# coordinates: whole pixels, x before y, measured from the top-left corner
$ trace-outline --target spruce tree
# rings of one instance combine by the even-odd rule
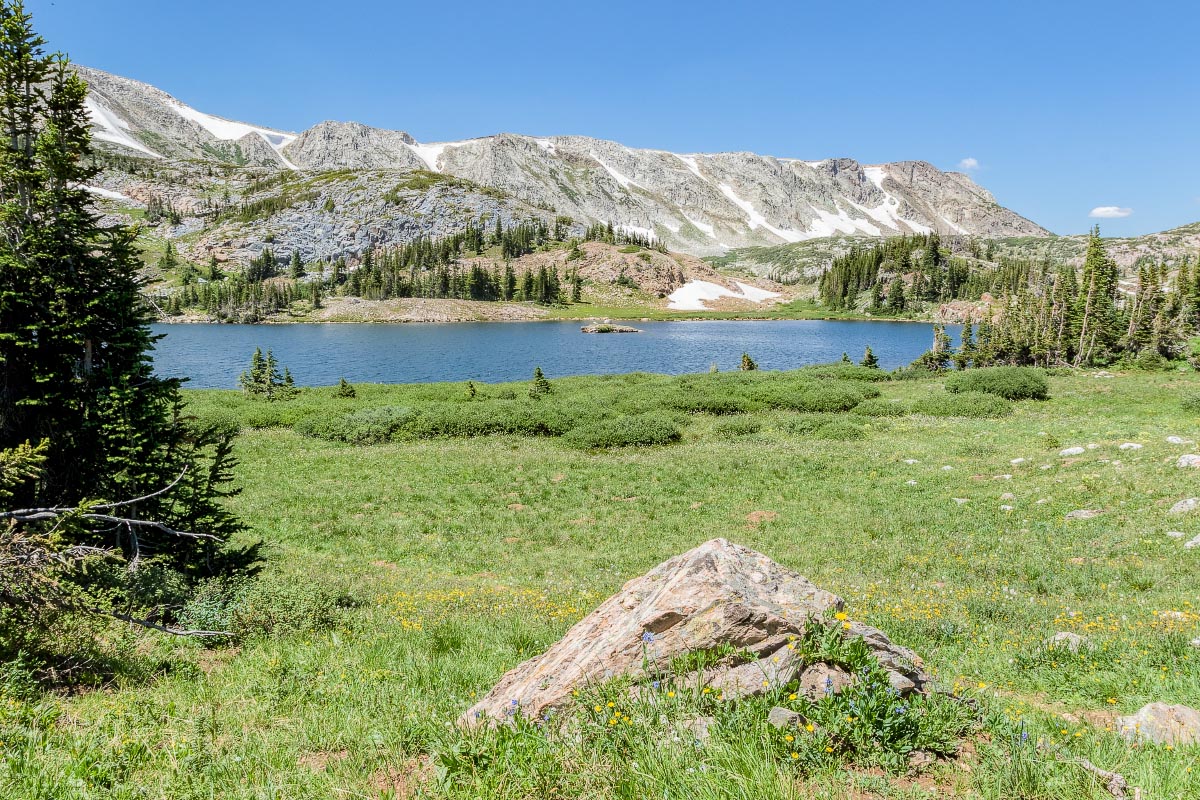
[[[20,0],[0,0],[0,124],[5,129],[0,159],[0,450],[17,447],[28,441],[49,440],[42,479],[15,487],[11,503],[22,506],[72,505],[91,497],[125,501],[175,487],[122,512],[180,529],[223,536],[238,529],[237,521],[221,508],[230,463],[227,435],[187,422],[177,381],[155,376],[150,359],[152,308],[140,296],[137,274],[141,264],[131,227],[102,227],[85,186],[94,184],[99,169],[91,147],[91,118],[85,106],[88,88],[62,55],[46,55]],[[214,548],[200,540],[167,537],[153,543],[159,556],[181,569],[202,568]],[[71,536],[88,544],[101,543],[130,552],[137,544],[121,531],[75,531]],[[150,533],[140,539],[143,546],[158,536]]]
[[[290,261],[290,277],[293,279],[300,279],[306,276],[306,271],[302,261],[298,250],[293,250]]]
[[[551,393],[553,388],[544,375],[540,366],[535,366],[532,385],[529,390],[529,396],[534,399],[539,399],[543,396]]]
[[[356,396],[356,389],[343,377],[341,377],[337,386],[334,391],[333,396],[339,399],[354,399]]]
[[[758,364],[748,355],[750,354],[743,352],[738,370],[745,371],[754,371],[758,369]]]
[[[865,349],[863,358],[860,364],[865,367],[878,369],[879,363],[877,358],[874,354],[871,347],[868,344]]]

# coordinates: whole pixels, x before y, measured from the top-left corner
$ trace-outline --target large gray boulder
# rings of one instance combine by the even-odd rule
[[[1132,741],[1146,741],[1157,744],[1182,745],[1200,743],[1200,711],[1186,706],[1161,703],[1149,703],[1133,715],[1116,718],[1117,731],[1126,739]]]
[[[811,618],[842,625],[846,636],[862,637],[889,675],[892,685],[902,693],[923,690],[929,679],[919,658],[908,649],[894,645],[881,631],[854,621],[835,621],[844,601],[760,553],[722,539],[714,539],[666,562],[630,582],[567,632],[565,636],[545,652],[509,670],[483,699],[469,709],[459,721],[464,724],[501,720],[516,713],[533,718],[569,706],[573,689],[628,675],[637,685],[669,673],[673,660],[694,652],[731,653],[698,675],[673,676],[682,681],[699,680],[730,699],[750,696],[793,681],[806,667],[790,643],[803,634]]]

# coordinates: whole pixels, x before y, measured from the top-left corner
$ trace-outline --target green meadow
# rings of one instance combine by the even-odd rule
[[[114,629],[138,654],[129,671],[88,691],[49,697],[0,681],[0,796],[17,798],[186,799],[412,798],[967,798],[1049,800],[1111,797],[1077,759],[1120,773],[1148,799],[1200,798],[1200,748],[1128,744],[1115,733],[1113,720],[1155,700],[1200,707],[1200,551],[1183,545],[1200,533],[1200,513],[1171,515],[1175,501],[1200,494],[1199,472],[1174,465],[1200,444],[1168,444],[1167,437],[1200,438],[1200,417],[1183,402],[1200,384],[1194,372],[1051,374],[1048,400],[1002,400],[990,394],[948,392],[943,378],[888,380],[861,368],[666,377],[642,374],[550,380],[550,391],[530,398],[530,384],[359,385],[353,399],[335,398],[332,388],[303,389],[294,400],[264,403],[227,390],[186,392],[193,415],[239,429],[236,510],[249,527],[243,539],[265,541],[264,572],[243,587],[214,586],[185,609],[186,619],[234,631],[231,640],[204,643]],[[786,733],[765,723],[768,708],[793,702],[787,686],[742,704],[694,692],[633,702],[619,685],[589,688],[573,721],[531,720],[493,730],[462,730],[455,720],[508,669],[545,649],[607,596],[662,561],[716,536],[755,548],[845,598],[847,612],[921,654],[944,694],[922,707],[915,727],[898,733],[829,705],[817,730]],[[1044,645],[1061,630],[1089,638],[1078,654]],[[918,770],[908,764],[905,741],[939,756]],[[715,719],[709,738],[690,736],[686,721],[701,714]],[[1103,512],[1085,520],[1066,517],[1084,508]]]

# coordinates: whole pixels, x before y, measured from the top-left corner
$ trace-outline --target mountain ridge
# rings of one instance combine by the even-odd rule
[[[671,249],[696,255],[716,255],[736,248],[812,240],[834,235],[881,236],[936,231],[946,235],[1045,236],[1050,232],[997,203],[992,194],[961,172],[944,172],[921,160],[866,165],[845,157],[808,161],[745,152],[682,153],[635,147],[585,136],[535,136],[505,132],[452,142],[420,142],[408,132],[376,128],[357,122],[323,121],[298,134],[203,113],[149,84],[86,67],[76,67],[90,86],[88,102],[97,141],[133,157],[313,174],[347,170],[411,172],[421,170],[462,179],[500,191],[529,206],[572,217],[582,223],[611,222],[623,229],[658,239]]]

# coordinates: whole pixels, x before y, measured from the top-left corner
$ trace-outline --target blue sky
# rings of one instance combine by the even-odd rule
[[[748,151],[808,159],[845,155],[866,163],[921,158],[947,170],[971,163],[970,173],[1002,203],[1058,233],[1082,233],[1098,220],[1105,235],[1137,235],[1200,220],[1200,5],[1190,2],[1127,3],[1066,0],[959,2],[655,2],[396,2],[389,0],[25,0],[40,33],[75,61],[152,83],[207,113],[297,131],[328,118],[407,130],[421,141],[454,140],[504,131],[544,135],[581,134],[681,152]],[[1097,207],[1112,207],[1106,219],[1088,217]]]

